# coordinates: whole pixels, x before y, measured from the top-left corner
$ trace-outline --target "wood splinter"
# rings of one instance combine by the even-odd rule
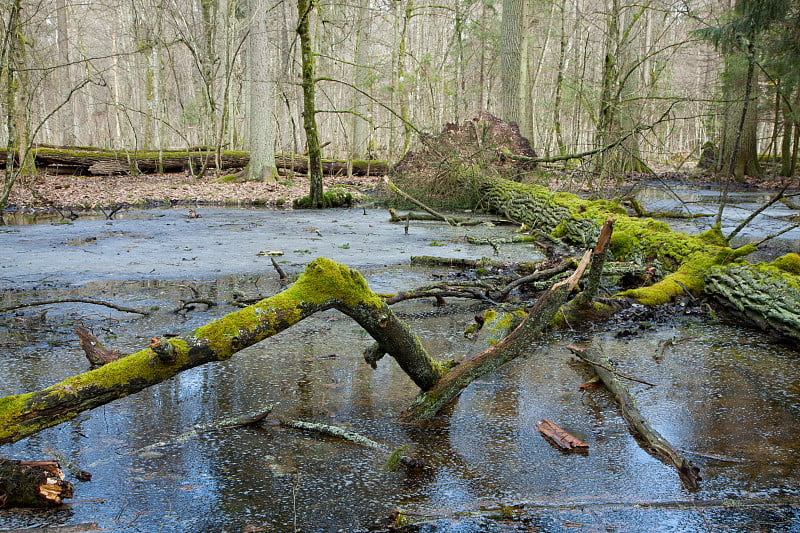
[[[563,451],[584,453],[588,453],[588,445],[572,435],[559,426],[547,419],[543,419],[538,423],[534,425],[546,439],[554,444]]]

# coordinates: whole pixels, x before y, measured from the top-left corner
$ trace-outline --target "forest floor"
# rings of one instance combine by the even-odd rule
[[[171,205],[196,205],[290,207],[293,200],[308,195],[309,183],[305,177],[280,177],[278,182],[233,182],[219,181],[213,176],[197,179],[184,173],[98,176],[80,176],[41,174],[32,179],[20,180],[12,190],[8,203],[8,211],[22,213],[43,213],[51,211],[55,208],[89,210],[99,207],[107,208],[122,205],[140,206]],[[324,189],[343,188],[357,198],[372,194],[380,186],[381,178],[372,176],[325,176]]]
[[[81,176],[42,174],[34,178],[20,179],[11,192],[8,203],[8,212],[40,214],[66,209],[93,210],[99,207],[133,206],[194,205],[290,207],[293,200],[308,195],[309,181],[303,176],[280,177],[278,183],[218,181],[214,176],[197,179],[183,173],[100,176]],[[325,190],[338,187],[350,192],[357,200],[378,196],[384,190],[380,176],[325,176],[324,181]],[[588,177],[579,173],[554,175],[544,185],[574,192],[587,191]],[[658,179],[673,183],[714,183],[713,178],[693,175],[689,172],[665,172],[658,175]],[[598,186],[596,182],[592,184],[597,190],[619,191],[644,180],[654,180],[654,175],[627,176],[624,180]],[[780,179],[750,179],[744,184],[736,184],[736,188],[778,188],[783,185]]]

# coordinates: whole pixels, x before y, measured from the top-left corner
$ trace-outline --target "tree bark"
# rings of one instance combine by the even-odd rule
[[[616,218],[610,249],[616,261],[636,259],[646,265],[657,261],[668,275],[651,286],[628,290],[616,294],[617,299],[628,298],[645,305],[660,305],[689,293],[696,297],[705,293],[727,306],[733,301],[741,316],[748,316],[751,323],[761,327],[772,324],[766,331],[776,333],[788,339],[800,340],[800,307],[785,309],[786,294],[794,294],[800,286],[800,260],[795,253],[769,264],[759,264],[752,266],[759,274],[756,280],[748,284],[747,299],[726,294],[707,280],[722,279],[729,270],[734,273],[744,267],[741,258],[757,250],[753,244],[731,249],[719,230],[711,229],[699,235],[692,236],[671,231],[665,223],[628,216],[624,208],[615,202],[583,200],[569,193],[554,193],[542,186],[528,185],[483,176],[477,185],[488,209],[526,225],[536,232],[552,235],[574,245],[586,247],[598,237],[601,221],[608,217]],[[778,323],[777,316],[783,317]]]
[[[269,44],[268,21],[269,3],[264,0],[248,0],[250,15],[250,29],[248,37],[248,46],[247,63],[248,67],[247,78],[249,90],[249,122],[250,159],[248,170],[248,179],[260,181],[277,181],[278,174],[275,162],[273,104],[275,100],[275,92],[273,86]]]
[[[316,118],[315,87],[315,59],[312,48],[312,36],[310,26],[310,20],[315,0],[299,0],[297,5],[298,15],[297,33],[300,39],[301,60],[302,66],[301,84],[303,91],[303,124],[306,137],[308,156],[308,174],[310,183],[309,198],[311,207],[318,208],[323,207],[323,191],[321,146],[319,141]]]
[[[502,91],[501,95],[502,119],[519,124],[521,118],[520,114],[521,102],[522,48],[525,9],[523,0],[503,0],[502,5],[501,62],[501,75]]]
[[[333,308],[346,314],[358,322],[377,342],[380,350],[394,357],[400,366],[422,390],[430,389],[446,371],[447,366],[432,359],[406,325],[395,316],[384,301],[371,291],[359,273],[325,258],[319,258],[308,265],[298,280],[284,291],[253,305],[228,315],[179,337],[168,339],[154,338],[149,347],[93,370],[67,379],[40,391],[0,398],[0,445],[17,441],[41,430],[72,419],[83,411],[95,408],[163,381],[185,370],[213,361],[226,360],[239,351],[279,332],[317,312]]]

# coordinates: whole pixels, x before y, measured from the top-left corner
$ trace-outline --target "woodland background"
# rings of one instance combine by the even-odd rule
[[[0,143],[23,154],[31,144],[84,145],[130,150],[207,146],[228,150],[245,149],[255,154],[304,153],[305,147],[300,31],[307,31],[313,56],[314,106],[320,140],[329,158],[398,160],[412,145],[416,132],[438,132],[446,122],[460,123],[482,109],[518,124],[540,156],[561,156],[613,145],[592,166],[606,173],[641,171],[698,157],[705,142],[711,141],[717,149],[717,169],[741,176],[760,174],[759,155],[782,162],[776,172],[789,176],[795,174],[800,114],[800,16],[797,3],[785,0],[460,0],[431,3],[409,0],[310,1],[236,0],[5,0],[0,4],[2,111]]]

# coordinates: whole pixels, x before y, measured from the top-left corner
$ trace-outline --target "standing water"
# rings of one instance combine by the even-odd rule
[[[89,483],[76,482],[75,498],[55,511],[1,511],[0,529],[94,523],[111,531],[364,531],[381,527],[394,511],[425,521],[424,531],[505,531],[503,522],[479,517],[479,509],[514,510],[522,518],[511,527],[537,531],[800,531],[798,454],[800,449],[800,362],[796,352],[750,331],[703,315],[687,314],[655,319],[634,313],[595,332],[560,331],[546,336],[525,356],[470,385],[451,408],[429,425],[402,424],[397,418],[418,392],[405,374],[387,357],[373,370],[360,355],[373,341],[349,318],[331,310],[314,316],[224,362],[208,364],[4,448],[3,455],[18,459],[41,459],[51,447],[94,475]],[[106,345],[128,353],[142,348],[152,336],[186,331],[233,310],[232,294],[271,295],[283,288],[263,251],[282,251],[281,268],[295,275],[314,257],[325,256],[361,270],[375,292],[388,293],[424,285],[447,271],[409,265],[410,255],[529,260],[540,256],[532,245],[501,246],[497,256],[492,248],[467,245],[464,236],[514,231],[510,228],[457,228],[413,222],[409,232],[387,222],[386,212],[357,210],[316,213],[208,209],[196,220],[177,210],[134,212],[115,222],[80,220],[69,226],[32,225],[0,228],[0,241],[9,253],[0,273],[4,304],[56,297],[89,297],[156,312],[145,318],[79,302],[4,314],[0,331],[0,396],[36,390],[88,369],[72,330],[79,322],[91,328]],[[689,493],[673,470],[644,451],[630,433],[613,400],[603,389],[579,390],[590,374],[564,347],[571,344],[599,347],[626,372],[656,385],[629,384],[641,410],[658,430],[702,469],[701,490]],[[480,308],[474,302],[451,301],[442,310],[423,300],[393,305],[437,358],[459,360],[475,350],[462,334]],[[425,461],[421,472],[384,469],[386,454],[347,442],[270,423],[203,432],[191,438],[177,438],[193,427],[252,412],[271,402],[276,406],[269,417],[313,421],[346,428]],[[564,454],[547,443],[533,426],[543,418],[553,420],[589,445],[588,454]],[[218,305],[173,313],[196,293]]]

